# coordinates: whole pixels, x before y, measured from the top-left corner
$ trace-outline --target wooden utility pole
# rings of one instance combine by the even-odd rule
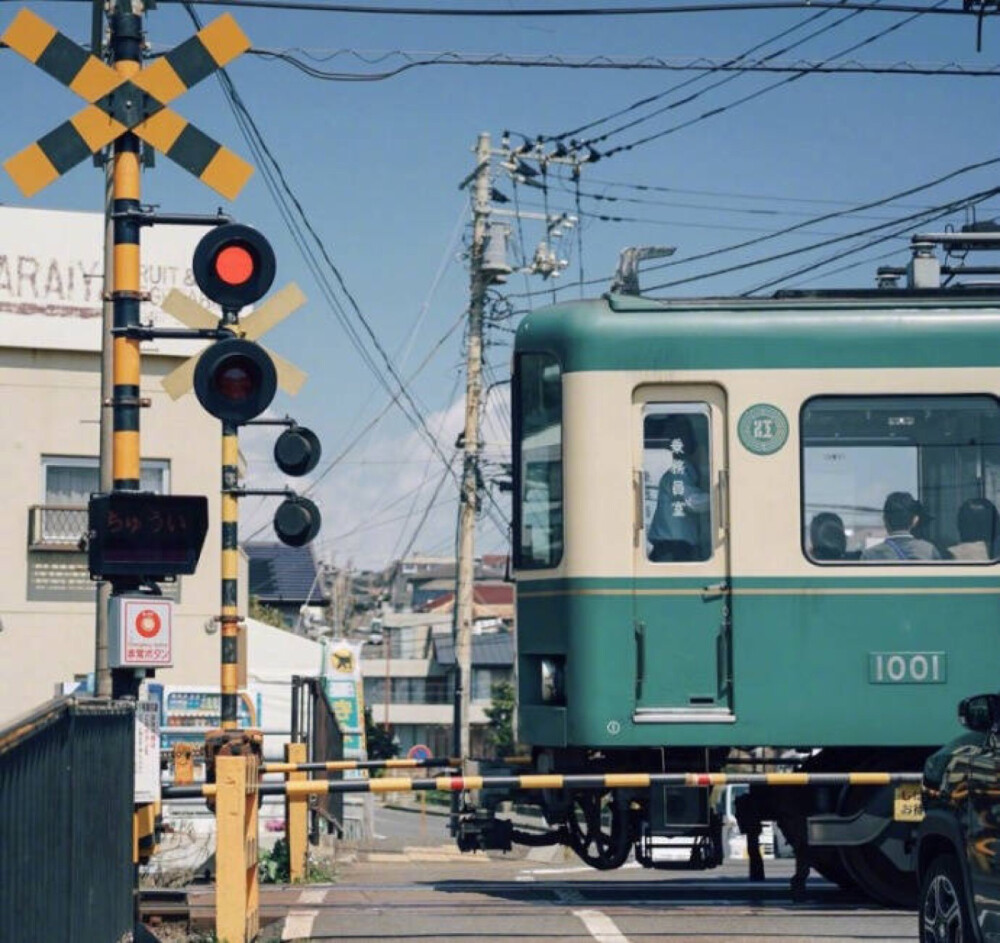
[[[455,614],[453,628],[456,660],[455,725],[454,744],[457,756],[467,761],[470,753],[471,645],[474,616],[475,520],[479,497],[479,416],[482,390],[483,318],[487,279],[483,269],[490,201],[490,136],[483,132],[477,141],[473,199],[473,233],[470,257],[471,278],[470,283],[469,323],[467,339],[467,374],[463,468],[460,495]]]

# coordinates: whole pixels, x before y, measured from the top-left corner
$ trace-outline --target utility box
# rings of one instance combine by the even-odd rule
[[[160,668],[172,666],[172,626],[173,602],[166,598],[144,594],[111,596],[109,604],[109,668]]]

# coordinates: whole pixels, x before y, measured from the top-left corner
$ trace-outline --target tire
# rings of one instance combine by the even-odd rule
[[[923,878],[920,894],[919,919],[919,940],[923,943],[975,943],[973,923],[968,912],[964,882],[958,860],[952,853],[938,855],[932,862]]]

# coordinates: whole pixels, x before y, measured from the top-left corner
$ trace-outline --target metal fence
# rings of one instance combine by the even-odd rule
[[[116,943],[130,938],[134,921],[132,841],[132,818],[134,787],[134,714],[130,704],[60,697],[0,731],[0,940],[24,943]]]
[[[293,676],[292,711],[292,740],[308,743],[308,761],[314,762],[344,759],[344,741],[343,734],[325,692],[323,679]],[[318,843],[321,822],[328,833],[334,833],[343,838],[344,828],[344,794],[328,794],[317,797],[311,809],[310,838],[314,844]],[[337,771],[317,774],[317,778],[342,779],[344,773]]]

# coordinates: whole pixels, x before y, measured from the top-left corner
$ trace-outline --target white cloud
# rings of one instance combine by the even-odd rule
[[[381,568],[405,550],[423,516],[427,516],[410,550],[451,555],[454,551],[462,457],[454,446],[464,427],[464,396],[441,411],[427,415],[425,421],[443,455],[451,459],[454,477],[441,482],[445,467],[424,436],[410,426],[401,431],[397,419],[380,424],[316,483],[338,451],[327,443],[317,472],[303,479],[287,479],[275,468],[271,452],[279,427],[250,425],[241,432],[240,446],[247,465],[247,488],[279,488],[287,486],[314,499],[323,515],[323,527],[313,546],[317,558],[342,566],[350,562],[357,568]],[[509,517],[509,500],[488,482],[509,458],[509,413],[507,387],[496,387],[489,397],[481,431],[483,476],[505,519]],[[270,522],[280,498],[248,498],[242,499],[240,531],[242,541],[261,531],[253,539],[260,541],[276,540]],[[499,521],[502,517],[487,495],[477,531],[476,552],[506,552],[506,536],[488,519],[486,511]]]

